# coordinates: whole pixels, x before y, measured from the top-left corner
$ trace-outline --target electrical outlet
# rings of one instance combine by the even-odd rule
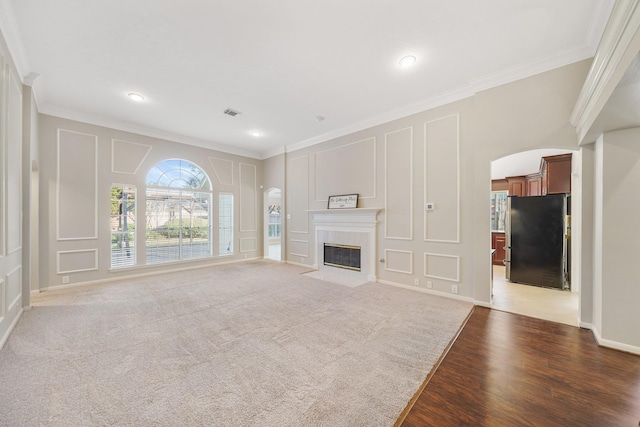
[[[428,280],[426,281],[426,285],[428,289],[432,289],[433,286],[432,281]]]
[[[419,285],[420,283],[419,279],[417,278],[415,278],[414,281],[414,285]]]
[[[69,284],[69,276],[63,276],[62,279],[63,284]]]
[[[456,285],[451,285],[451,292],[454,294],[458,294],[458,286]]]

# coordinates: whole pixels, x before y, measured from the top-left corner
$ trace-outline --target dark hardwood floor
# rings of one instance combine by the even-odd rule
[[[590,331],[565,325],[484,308],[477,306],[456,341],[403,420],[402,415],[397,424],[405,427],[426,426],[638,426],[640,419],[640,357],[630,354],[598,346]]]

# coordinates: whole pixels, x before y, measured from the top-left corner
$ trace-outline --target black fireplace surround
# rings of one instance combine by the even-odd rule
[[[361,247],[355,246],[336,244],[324,243],[324,265],[357,271],[361,271]]]

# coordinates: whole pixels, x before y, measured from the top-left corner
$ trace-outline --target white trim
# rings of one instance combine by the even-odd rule
[[[152,146],[145,144],[138,143],[115,138],[112,138],[111,151],[112,168],[111,173],[119,173],[123,174],[136,175],[144,162],[152,150],[153,148]],[[119,171],[115,170],[115,141],[122,142],[128,144],[143,146],[148,148],[147,153],[143,156],[138,165],[133,172],[129,172]]]
[[[307,245],[307,255],[295,253],[291,251],[289,253],[290,255],[297,256],[301,257],[308,258],[310,257],[309,252],[309,241],[307,240],[302,240],[290,239],[290,243],[294,243],[292,242],[299,243],[306,243]]]
[[[7,329],[7,331],[0,341],[0,350],[1,350],[7,341],[11,333],[19,321],[24,310],[23,308],[19,308],[18,312],[16,316],[10,325]]]
[[[220,185],[230,185],[230,186],[234,185],[234,162],[231,160],[221,158],[217,157],[208,157],[209,162],[218,181]],[[223,182],[218,174],[215,166],[212,161],[212,159],[214,160],[218,160],[231,163],[231,183]]]
[[[311,270],[317,270],[317,268],[313,268],[312,266],[307,264],[299,263],[293,261],[287,260],[283,261],[287,264],[289,264],[301,267],[307,268]]]
[[[286,147],[284,146],[278,146],[263,152],[262,151],[262,155],[261,160],[265,160],[269,158],[274,157],[281,154],[285,154],[286,152]]]
[[[5,199],[4,210],[4,221],[6,224],[2,238],[6,240],[6,244],[5,251],[10,255],[22,249],[23,243],[23,153],[23,124],[24,120],[23,113],[23,88],[20,80],[16,78],[9,64],[6,64],[5,70],[6,76],[6,90],[3,101],[3,124],[5,128],[3,134],[5,141],[5,150],[4,167],[6,171],[4,178],[4,195]],[[11,247],[12,241],[9,230],[15,231],[10,223],[14,215],[10,215],[10,195],[17,191],[17,224],[18,233],[17,246]],[[11,123],[9,119],[12,109],[16,107],[10,102],[12,98],[12,89],[16,91],[19,101],[17,112],[19,119],[19,123]],[[17,166],[17,175],[18,185],[9,190],[10,170]],[[9,130],[15,125],[17,128],[18,138],[13,145],[9,138]],[[10,146],[17,150],[17,158],[14,159],[10,158]]]
[[[593,330],[594,329],[593,324],[579,321],[579,327],[585,329]]]
[[[239,231],[242,232],[257,232],[258,199],[257,196],[258,193],[257,188],[257,167],[253,164],[239,162],[239,178],[240,182],[239,189]],[[253,224],[253,229],[243,229],[243,214],[242,203],[243,199],[242,192],[242,166],[250,166],[253,168],[254,172],[253,188],[254,192],[254,201]]]
[[[460,113],[453,114],[424,122],[423,169],[423,184],[424,200],[425,204],[432,201],[428,199],[427,188],[427,125],[434,122],[449,119],[455,116],[456,120],[456,161],[457,175],[456,192],[457,190],[456,199],[457,206],[456,209],[456,238],[451,240],[447,239],[429,239],[427,236],[427,224],[428,212],[423,208],[423,226],[424,242],[456,243],[460,243],[461,195],[461,170],[460,166],[461,162],[460,155]]]
[[[6,215],[5,208],[7,204],[7,158],[6,160],[8,142],[7,144],[6,126],[1,133],[0,131],[0,260],[6,255],[7,246],[6,243],[7,238]],[[0,53],[0,109],[6,114],[7,92],[5,85],[1,83],[4,82],[3,77],[6,69],[4,56]],[[7,121],[5,116],[2,120]]]
[[[22,290],[21,286],[22,282],[22,265],[18,265],[8,272],[5,276],[4,302],[7,308],[5,314],[11,312],[15,306],[17,302],[21,299],[22,295]],[[8,286],[10,279],[17,274],[18,291],[18,295],[14,298],[15,299],[8,304]]]
[[[233,260],[223,262],[211,263],[200,265],[192,265],[184,267],[143,273],[130,275],[121,275],[108,278],[74,283],[41,287],[40,291],[42,292],[63,289],[113,282],[121,280],[125,280],[164,274],[191,270],[212,267],[219,265],[233,264],[253,261],[262,259],[259,257],[254,257],[245,259]],[[153,267],[164,265],[167,265],[167,262],[162,264],[154,264]],[[139,266],[136,268],[147,267],[151,267],[151,265],[147,265],[143,266]],[[203,260],[201,258],[193,261]],[[124,271],[119,269],[115,271]]]
[[[255,237],[240,237],[239,240],[239,247],[240,245],[239,252],[242,253],[255,252],[258,250],[257,243],[257,238]],[[243,245],[242,244],[243,241],[248,241],[246,240],[251,240],[255,241],[255,249],[248,250],[242,249]]]
[[[460,256],[455,255],[451,255],[432,253],[424,252],[424,277],[427,277],[444,280],[451,281],[459,283],[460,281]],[[456,259],[456,276],[457,277],[453,278],[438,276],[427,274],[428,265],[427,256],[433,257],[452,258]]]
[[[385,249],[385,260],[384,267],[386,271],[388,271],[406,274],[412,275],[413,273],[414,261],[413,262],[414,257],[413,256],[414,252],[412,251],[399,250],[389,249]],[[388,263],[388,252],[403,253],[410,254],[410,270],[408,271],[399,270],[387,267]]]
[[[0,8],[0,29],[16,68],[20,76],[27,76],[32,70],[28,57],[20,32],[11,1],[7,0],[2,0]]]
[[[39,107],[39,113],[45,114],[61,118],[80,122],[122,131],[172,142],[180,143],[203,148],[260,160],[262,157],[259,153],[249,150],[241,149],[227,145],[188,136],[160,130],[120,120],[112,119],[87,113],[48,104]]]
[[[433,295],[470,303],[476,305],[473,299],[469,297],[466,297],[455,294],[451,294],[430,289],[423,288],[394,282],[385,280],[378,280],[377,282],[382,284],[396,287]]]
[[[571,124],[575,126],[578,137],[578,143],[587,143],[595,141],[583,141],[598,116],[602,110],[606,101],[613,91],[622,77],[624,72],[637,54],[638,32],[640,28],[640,0],[618,1],[612,10],[606,27],[603,33],[589,72],[582,88],[570,117]]]
[[[78,250],[56,251],[56,266],[57,274],[73,273],[98,270],[98,249],[81,249],[83,250]],[[95,262],[95,267],[91,268],[80,269],[74,270],[68,270],[62,271],[60,267],[60,255],[70,253],[82,253],[85,252],[94,252],[95,254],[94,258]]]
[[[414,147],[413,126],[409,126],[395,131],[385,133],[384,162],[384,182],[385,186],[384,199],[385,223],[384,227],[385,235],[385,239],[392,240],[405,240],[412,241],[414,238],[414,167],[413,163]],[[410,130],[410,156],[409,161],[410,175],[409,190],[410,198],[409,202],[410,206],[409,215],[409,224],[410,228],[409,233],[409,237],[393,237],[388,235],[388,211],[388,202],[387,198],[388,192],[388,141],[387,137],[392,134],[401,132],[408,129]]]
[[[597,328],[593,327],[591,330],[597,342],[600,346],[609,348],[638,355],[640,355],[640,347],[626,344],[615,341],[608,340],[603,338]]]
[[[314,202],[319,203],[328,202],[325,200],[318,200],[317,193],[318,172],[317,163],[317,155],[323,153],[339,149],[353,145],[358,144],[372,140],[373,142],[373,175],[372,179],[373,187],[373,195],[369,196],[363,196],[359,195],[358,199],[375,199],[377,196],[377,138],[374,136],[335,147],[315,152],[313,156],[314,166]]]
[[[57,128],[57,133],[56,174],[56,237],[57,241],[93,240],[98,239],[98,175],[98,136],[96,135],[79,132],[61,128]],[[61,131],[87,136],[93,137],[95,148],[95,160],[94,158],[95,176],[94,201],[95,207],[94,230],[94,236],[66,238],[60,237],[60,201],[59,197],[60,193],[60,135]]]

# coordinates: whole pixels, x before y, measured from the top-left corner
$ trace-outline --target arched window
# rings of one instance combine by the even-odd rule
[[[178,159],[169,159],[156,164],[147,174],[146,207],[146,258],[148,264],[194,258],[211,256],[211,212],[212,195],[211,182],[202,169],[190,162]]]

